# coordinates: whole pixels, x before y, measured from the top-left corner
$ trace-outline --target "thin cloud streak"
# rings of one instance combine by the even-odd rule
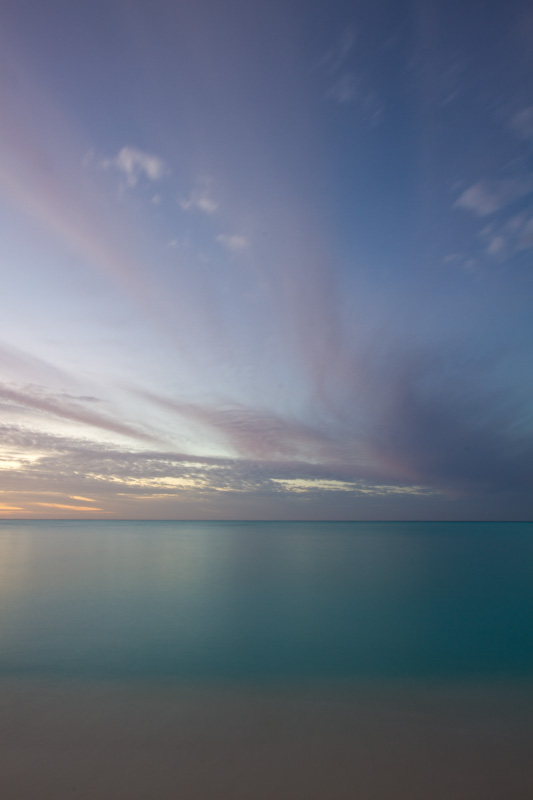
[[[42,412],[57,418],[67,420],[130,438],[136,440],[153,443],[157,438],[130,425],[110,419],[86,408],[80,403],[60,397],[51,396],[35,389],[22,391],[0,384],[0,403],[7,403],[24,408]]]
[[[233,405],[211,406],[202,406],[156,395],[146,391],[140,391],[139,394],[160,407],[186,418],[191,419],[219,433],[236,453],[248,457],[266,459],[286,458],[307,455],[314,460],[330,459],[340,455],[341,448],[332,435],[298,421],[285,419],[276,414]]]

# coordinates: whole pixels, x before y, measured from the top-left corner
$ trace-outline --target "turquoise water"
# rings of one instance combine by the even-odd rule
[[[269,679],[313,677],[533,676],[533,523],[306,523],[1,521],[0,526],[0,674],[195,679]]]

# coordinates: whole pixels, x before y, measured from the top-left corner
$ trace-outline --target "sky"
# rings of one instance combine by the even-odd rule
[[[529,2],[363,0],[356,2],[305,0],[3,0],[0,17],[0,518],[510,520],[533,519],[533,11]]]

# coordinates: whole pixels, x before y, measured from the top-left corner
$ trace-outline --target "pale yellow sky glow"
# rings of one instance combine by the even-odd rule
[[[79,506],[66,504],[50,503],[40,502],[36,502],[31,504],[41,507],[57,509],[64,510],[71,510],[83,512],[102,512],[106,513],[103,508],[91,507]]]
[[[196,489],[207,488],[209,485],[205,480],[186,477],[172,477],[172,476],[157,478],[123,478],[116,476],[91,475],[90,477],[99,480],[104,480],[108,483],[116,483],[141,489],[153,488]]]
[[[279,484],[288,491],[295,492],[307,492],[313,490],[336,491],[353,491],[355,488],[354,484],[341,481],[315,479],[272,479],[274,484]]]

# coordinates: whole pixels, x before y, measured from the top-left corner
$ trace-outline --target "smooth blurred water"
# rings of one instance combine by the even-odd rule
[[[6,521],[0,523],[0,674],[219,679],[373,676],[381,677],[533,675],[533,523],[322,523]]]

